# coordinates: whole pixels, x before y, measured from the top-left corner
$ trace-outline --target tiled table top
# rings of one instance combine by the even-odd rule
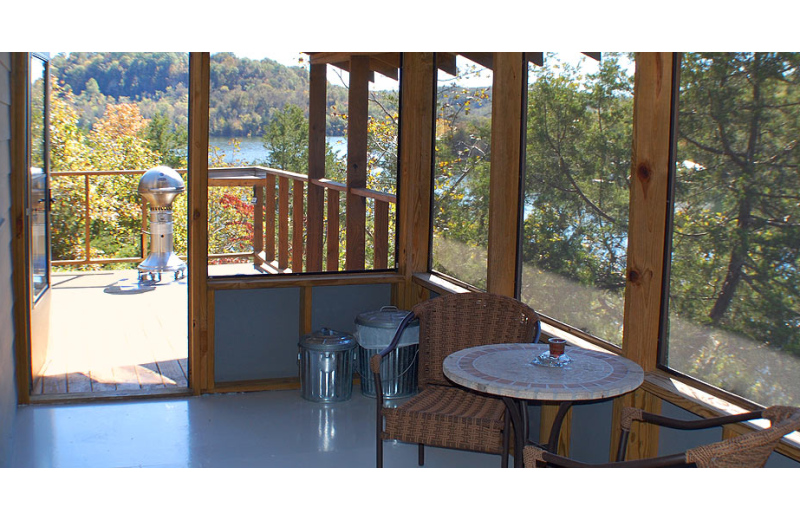
[[[530,362],[549,348],[544,344],[500,344],[468,348],[450,355],[444,361],[443,369],[446,376],[459,385],[489,394],[530,400],[551,401],[569,401],[592,400],[617,396],[638,388],[643,382],[643,370],[638,364],[618,355],[567,345],[565,352],[573,361],[564,367],[537,366]]]

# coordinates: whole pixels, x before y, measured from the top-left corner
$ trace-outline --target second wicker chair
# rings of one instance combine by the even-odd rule
[[[456,386],[445,377],[442,369],[443,361],[449,354],[469,347],[499,343],[529,343],[538,341],[540,330],[539,317],[531,308],[517,300],[503,296],[481,293],[466,293],[437,297],[416,305],[400,326],[393,340],[387,348],[372,358],[370,363],[377,387],[377,467],[383,467],[383,441],[392,439],[419,445],[419,465],[424,465],[424,445],[500,454],[502,468],[508,465],[510,429],[502,400]],[[383,407],[380,361],[395,348],[407,324],[415,318],[420,318],[419,356],[419,393],[395,408]]]
[[[800,429],[800,408],[784,406],[773,406],[763,410],[713,418],[684,421],[645,412],[641,409],[626,407],[623,411],[621,421],[622,434],[620,440],[617,462],[601,464],[587,464],[552,453],[538,446],[529,445],[524,448],[525,467],[551,466],[562,467],[635,467],[642,468],[679,466],[729,468],[753,468],[764,467],[769,457],[780,442],[782,437]],[[737,436],[714,443],[691,448],[683,452],[649,458],[625,461],[625,455],[632,422],[637,421],[680,430],[699,430],[748,421],[763,418],[770,420],[770,427]]]

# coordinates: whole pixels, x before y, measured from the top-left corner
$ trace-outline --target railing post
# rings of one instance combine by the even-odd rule
[[[333,189],[327,189],[327,244],[326,271],[338,271],[339,269],[339,192]]]
[[[303,222],[305,213],[304,208],[304,182],[299,180],[293,180],[292,190],[292,272],[303,272],[304,227]]]
[[[288,238],[289,231],[288,227],[289,215],[289,186],[288,179],[284,177],[278,177],[279,190],[278,241],[278,265],[279,269],[285,269],[289,266],[288,247],[289,243]]]
[[[373,267],[376,269],[385,269],[388,267],[389,239],[388,235],[389,223],[389,203],[387,202],[375,199],[374,216],[374,230],[373,234],[374,240],[374,252]]]
[[[264,216],[263,212],[264,198],[264,187],[260,186],[254,186],[253,188],[255,201],[254,204],[254,223],[253,246],[253,255],[260,255],[263,250],[264,237],[263,230]],[[256,260],[257,264],[260,262]]]
[[[90,190],[89,175],[84,173],[85,185],[85,200],[84,202],[85,206],[84,210],[85,220],[85,261],[88,262],[91,260],[90,231]]]
[[[276,200],[275,177],[270,174],[266,174],[266,193],[265,197],[266,201],[265,219],[266,223],[265,241],[264,245],[265,251],[265,258],[267,262],[275,261],[275,228]]]

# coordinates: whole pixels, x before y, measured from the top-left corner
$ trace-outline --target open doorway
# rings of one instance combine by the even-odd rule
[[[172,168],[186,186],[188,107],[188,53],[54,53],[50,55],[31,54],[28,117],[31,134],[31,173],[28,191],[28,265],[33,304],[31,309],[30,394],[41,399],[186,392],[188,388],[188,306],[186,272],[164,269],[150,262],[155,247],[165,248],[165,217],[169,218],[170,247],[184,263],[187,255],[186,192],[177,193],[169,207],[156,207],[144,200],[137,189],[144,172],[160,165]],[[147,261],[147,271],[139,269]]]

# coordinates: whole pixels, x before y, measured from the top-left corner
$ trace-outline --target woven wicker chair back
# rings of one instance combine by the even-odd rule
[[[442,367],[444,360],[449,354],[470,347],[499,343],[527,343],[532,342],[539,318],[535,311],[520,301],[504,296],[482,293],[462,293],[433,298],[415,306],[412,310],[420,319],[419,384],[421,388],[431,384],[453,386],[443,373]]]

